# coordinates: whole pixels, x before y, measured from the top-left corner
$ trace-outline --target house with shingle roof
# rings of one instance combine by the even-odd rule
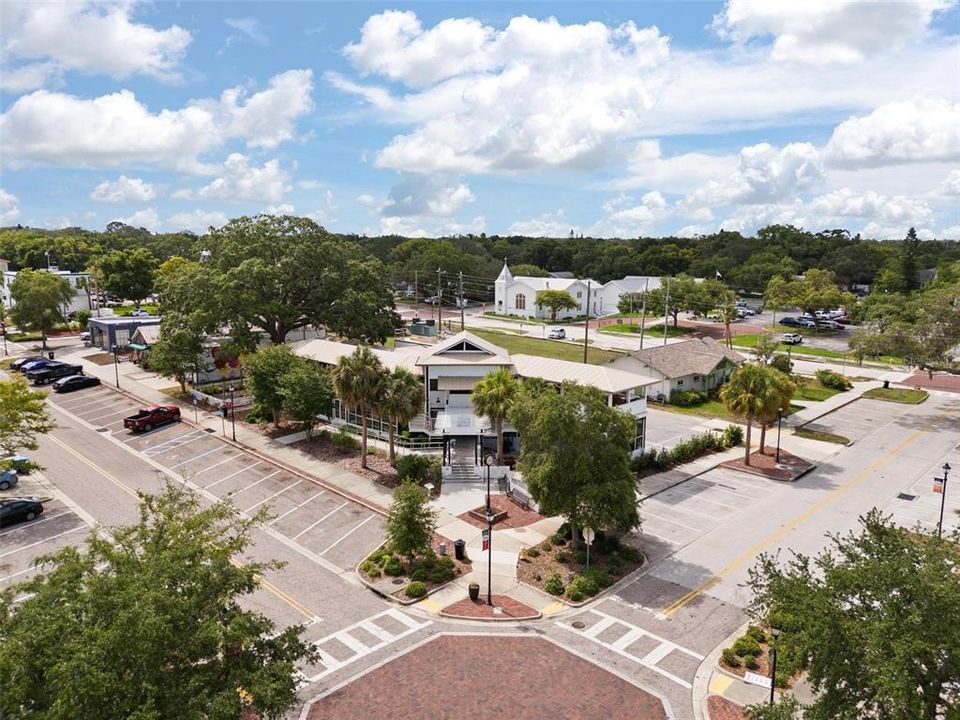
[[[632,351],[629,355],[614,362],[612,367],[657,378],[660,382],[646,386],[647,398],[662,395],[668,402],[674,390],[691,391],[710,391],[722,385],[737,366],[746,360],[744,356],[732,349],[726,347],[711,338],[698,338]]]

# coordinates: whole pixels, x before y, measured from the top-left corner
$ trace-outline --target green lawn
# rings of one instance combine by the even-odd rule
[[[802,428],[799,428],[794,431],[795,436],[808,439],[847,445],[851,442],[846,437],[830,433],[810,430]]]
[[[806,355],[841,360],[846,356],[852,367],[854,361],[850,353],[845,353],[833,350],[797,345],[786,345],[781,343],[778,349],[783,352],[790,352],[795,355]],[[747,348],[755,347],[759,334],[745,334],[743,335],[734,335],[732,341],[735,346]],[[893,364],[903,364],[903,358],[892,356],[880,356],[872,359],[882,363]],[[787,332],[795,332],[797,328],[789,328]]]
[[[832,388],[825,387],[816,380],[804,378],[795,378],[797,385],[797,389],[792,398],[796,400],[819,401],[823,401],[843,391]]]
[[[640,324],[613,324],[601,327],[600,332],[609,333],[627,334],[640,336]],[[681,326],[676,327],[668,326],[667,333],[668,337],[676,337],[691,333],[695,329]],[[644,336],[663,338],[663,328],[661,324],[646,327]]]
[[[578,362],[583,360],[583,350],[582,345],[561,341],[545,340],[523,336],[516,336],[489,330],[472,329],[471,332],[484,339],[507,350],[510,354],[525,354]],[[590,347],[588,351],[588,362],[592,364],[602,364],[624,356],[624,353]]]
[[[650,403],[648,407],[683,414],[714,418],[740,423],[744,422],[743,418],[729,411],[720,400],[711,398],[697,406],[683,407],[667,404]],[[785,417],[803,408],[800,406],[791,404],[784,416]]]
[[[133,306],[120,306],[112,308],[116,316],[129,316],[136,308]],[[155,304],[142,304],[139,308],[146,311],[151,315],[158,315],[159,306]]]
[[[922,390],[903,388],[875,388],[865,392],[862,397],[870,399],[877,399],[899,403],[912,404],[918,404],[927,399],[928,393]]]

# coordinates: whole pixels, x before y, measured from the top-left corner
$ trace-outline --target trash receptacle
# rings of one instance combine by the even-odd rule
[[[48,351],[47,355],[49,360],[54,360],[54,351]]]
[[[445,543],[440,542],[438,546],[438,554],[441,556],[446,556],[447,552],[447,548],[446,543]]]
[[[883,383],[883,388],[885,389],[889,389],[889,380],[884,380]]]
[[[461,539],[457,539],[454,543],[455,557],[456,560],[461,561],[465,560],[465,541]]]

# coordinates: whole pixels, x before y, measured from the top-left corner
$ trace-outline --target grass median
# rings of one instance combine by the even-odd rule
[[[489,330],[471,329],[472,333],[506,350],[511,354],[524,354],[577,362],[583,362],[583,349],[582,344],[512,335]],[[589,364],[603,364],[624,356],[624,353],[589,347],[587,356]]]
[[[906,404],[918,404],[926,400],[929,395],[926,391],[906,388],[874,388],[863,393],[862,397],[870,399],[875,399]]]

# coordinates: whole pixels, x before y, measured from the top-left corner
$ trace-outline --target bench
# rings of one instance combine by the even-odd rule
[[[510,491],[507,492],[507,497],[516,504],[525,510],[529,510],[531,498],[527,495],[525,491],[514,486]]]

